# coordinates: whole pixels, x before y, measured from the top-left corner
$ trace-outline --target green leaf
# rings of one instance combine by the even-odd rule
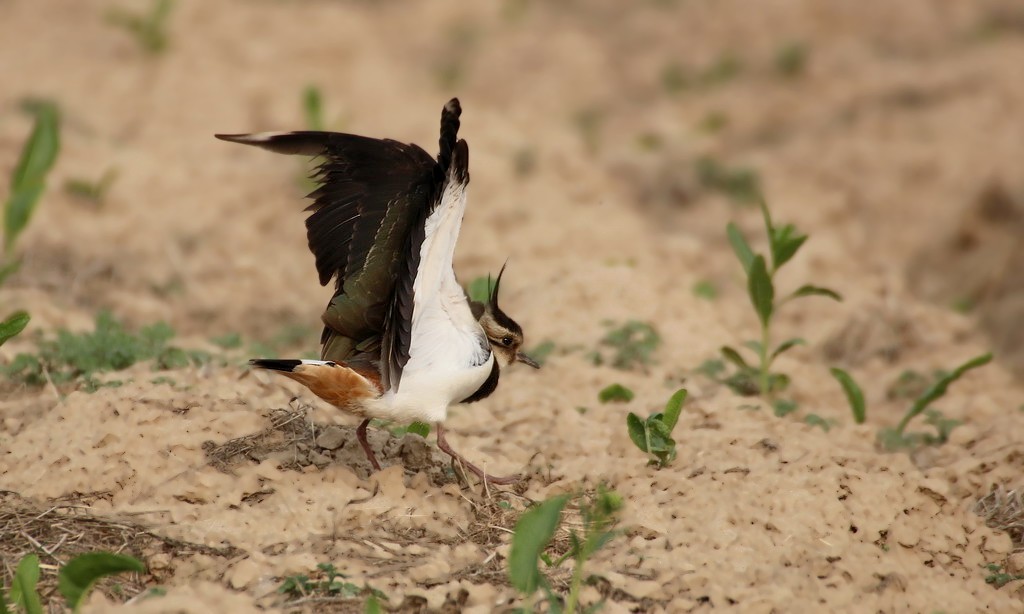
[[[734,223],[731,222],[727,224],[726,230],[728,239],[745,272],[749,272],[752,263],[754,259],[754,254],[742,233]]]
[[[644,423],[639,416],[631,412],[627,416],[627,430],[630,438],[639,449],[644,452],[648,452],[647,437],[646,428]]]
[[[772,241],[772,247],[773,267],[776,271],[792,258],[807,239],[808,235],[803,235],[789,236],[796,231],[792,225],[788,225],[780,231],[776,231],[776,236]]]
[[[77,556],[61,568],[58,577],[58,588],[62,595],[66,598],[68,606],[76,611],[84,602],[93,584],[102,577],[125,572],[145,573],[146,567],[142,562],[130,556],[105,552],[92,552]]]
[[[763,256],[756,255],[748,272],[748,290],[753,305],[761,321],[763,326],[768,326],[773,311],[774,291],[773,285]]]
[[[902,434],[910,420],[922,412],[933,402],[944,395],[950,385],[969,371],[989,363],[994,358],[990,352],[970,360],[956,368],[953,372],[946,375],[936,382],[916,400],[912,407],[902,419],[896,429],[898,433]]]
[[[675,443],[667,426],[658,416],[649,417],[646,424],[650,441],[650,452],[654,453],[671,451],[675,448]]]
[[[4,217],[4,242],[6,253],[11,254],[15,241],[28,224],[37,202],[44,189],[46,176],[56,159],[60,147],[59,136],[59,114],[55,105],[51,103],[42,103],[35,108],[35,122],[33,131],[24,146],[18,163],[12,176],[10,195],[5,206]]]
[[[0,322],[0,346],[10,339],[22,332],[30,320],[29,314],[24,311],[17,311],[7,317],[4,321]]]
[[[9,596],[12,604],[16,607],[21,607],[28,614],[43,614],[43,610],[36,587],[40,576],[39,557],[34,554],[28,554],[21,559],[14,574]]]
[[[742,357],[736,350],[729,346],[722,346],[720,349],[722,356],[728,361],[732,363],[742,370],[750,370],[752,368]]]
[[[627,402],[632,401],[635,395],[631,390],[618,383],[614,383],[606,387],[599,392],[598,398],[601,403],[616,402]]]
[[[671,396],[666,405],[662,421],[668,429],[669,433],[673,431],[678,421],[684,403],[687,397],[688,393],[687,389],[681,388]]]
[[[760,341],[752,340],[747,341],[743,342],[743,346],[749,348],[759,356],[760,356],[762,350],[762,346]]]
[[[805,423],[812,426],[817,426],[821,428],[827,433],[831,427],[831,422],[815,414],[808,414],[804,420]]]
[[[20,260],[12,259],[12,260],[0,266],[0,286],[2,286],[6,279],[20,268],[21,262]]]
[[[7,600],[4,595],[2,589],[0,589],[0,614],[11,614],[8,605]]]
[[[471,301],[482,303],[487,303],[491,295],[493,287],[493,280],[489,275],[475,278],[469,284],[466,289],[468,295]]]
[[[783,417],[791,413],[797,409],[798,405],[795,401],[782,399],[776,399],[772,404],[773,412],[776,417]]]
[[[364,606],[364,614],[382,614],[382,607],[379,600],[376,596],[372,595],[368,597]]]
[[[541,584],[542,578],[537,564],[541,553],[552,538],[559,524],[561,512],[569,500],[569,495],[559,495],[545,501],[525,512],[516,524],[511,542],[508,564],[510,583],[523,595],[532,595]]]
[[[822,296],[830,298],[840,302],[843,300],[840,294],[830,289],[811,285],[803,285],[787,297],[787,300],[800,297],[809,296]]]
[[[429,435],[431,428],[429,424],[417,421],[408,425],[406,432],[415,434],[425,438]]]
[[[778,356],[797,345],[805,345],[806,343],[804,339],[800,338],[791,338],[780,344],[772,353],[771,358],[773,360]]]
[[[770,241],[774,241],[775,230],[767,204],[763,196],[758,199],[759,206],[762,213],[767,237],[768,235]]]
[[[866,407],[862,390],[852,377],[845,371],[839,368],[830,368],[830,373],[841,385],[847,397],[856,424],[863,424],[866,419]]]
[[[308,130],[319,131],[324,130],[323,114],[322,109],[322,98],[320,90],[315,86],[311,85],[306,87],[303,93],[303,106]]]

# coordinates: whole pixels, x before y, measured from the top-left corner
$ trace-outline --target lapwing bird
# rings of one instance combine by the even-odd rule
[[[457,454],[447,443],[443,424],[450,404],[475,402],[494,393],[502,366],[520,362],[538,369],[539,365],[519,350],[524,340],[522,328],[499,308],[498,295],[504,266],[485,304],[470,301],[454,275],[453,257],[466,206],[469,179],[467,142],[457,138],[461,112],[459,101],[452,98],[441,111],[440,150],[436,161],[416,145],[349,134],[315,131],[282,132],[215,136],[222,140],[257,146],[274,152],[315,157],[322,161],[312,177],[318,184],[306,223],[308,242],[322,286],[335,279],[335,292],[323,315],[322,360],[253,359],[251,365],[278,372],[308,387],[317,396],[338,408],[363,419],[357,430],[358,440],[374,469],[381,469],[365,433],[372,418],[403,422],[419,421],[436,424],[437,447],[485,481],[500,484],[515,482],[519,476],[494,477]]]

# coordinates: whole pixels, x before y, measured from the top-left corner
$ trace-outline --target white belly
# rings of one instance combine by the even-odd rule
[[[469,397],[481,387],[490,375],[495,358],[493,354],[480,366],[467,367],[464,363],[443,365],[435,361],[431,367],[425,370],[408,368],[413,362],[412,358],[404,371],[399,390],[386,392],[373,403],[372,412],[379,418],[406,422],[417,421],[432,423],[445,421],[448,407]]]

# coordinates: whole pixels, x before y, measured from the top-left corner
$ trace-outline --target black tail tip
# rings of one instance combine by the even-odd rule
[[[291,372],[303,362],[301,360],[293,359],[250,359],[249,364],[255,367],[260,368],[278,371]]]

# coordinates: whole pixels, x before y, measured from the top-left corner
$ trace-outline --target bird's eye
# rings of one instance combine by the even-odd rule
[[[501,343],[505,346],[509,346],[512,344],[513,340],[511,336],[506,335],[501,339]]]

